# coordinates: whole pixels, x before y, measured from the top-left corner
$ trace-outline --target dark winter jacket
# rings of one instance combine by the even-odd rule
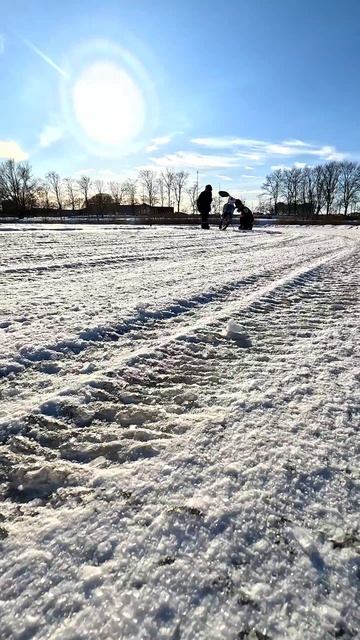
[[[248,207],[244,206],[243,207],[241,211],[240,220],[246,223],[247,224],[253,224],[254,222],[254,217],[251,210]]]
[[[205,190],[201,192],[197,200],[197,208],[200,213],[207,213],[211,211],[212,195],[212,191],[209,189],[205,189]]]

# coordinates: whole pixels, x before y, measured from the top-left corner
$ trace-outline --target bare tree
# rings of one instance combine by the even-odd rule
[[[315,193],[315,179],[313,168],[305,165],[301,172],[301,179],[300,184],[301,192],[301,196],[303,207],[304,214],[310,216],[315,213],[315,200],[316,202]]]
[[[211,207],[211,212],[213,215],[220,216],[221,218],[222,207],[223,209],[222,200],[221,202],[221,197],[218,193],[218,196],[214,197],[213,196]],[[196,191],[198,194],[198,185],[196,182]]]
[[[177,211],[179,214],[180,209],[183,191],[186,185],[189,175],[190,174],[182,169],[174,174],[174,190],[175,198],[177,206]]]
[[[157,201],[158,191],[158,187],[157,174],[152,170],[148,169],[144,169],[139,171],[139,180],[144,190],[144,196],[150,206],[154,206]]]
[[[188,194],[190,205],[192,215],[196,214],[197,210],[197,198],[198,186],[197,182],[195,182],[190,186],[188,187],[187,192],[187,196]]]
[[[272,205],[271,199],[267,198],[266,198],[262,195],[260,195],[258,199],[257,208],[258,213],[265,216],[270,210]]]
[[[63,208],[63,192],[61,180],[59,174],[53,171],[51,171],[45,176],[50,186],[50,188],[54,196],[55,200],[57,204],[57,208],[61,211]]]
[[[123,203],[125,195],[126,195],[126,187],[125,183],[121,183],[117,181],[110,181],[109,184],[109,189],[114,202],[116,205],[120,205]]]
[[[89,196],[91,185],[91,178],[86,176],[81,176],[79,180],[77,182],[78,188],[83,198],[85,208],[87,209],[88,208],[88,204]]]
[[[33,176],[31,167],[28,162],[20,162],[16,164],[14,160],[10,159],[0,164],[0,200],[10,201],[14,209],[23,213],[26,209],[30,208],[36,203],[37,181]]]
[[[343,206],[345,216],[347,215],[350,204],[356,202],[358,198],[360,189],[360,167],[358,163],[349,161],[344,161],[340,163],[339,192],[340,206]]]
[[[173,169],[166,168],[161,174],[161,177],[164,183],[165,190],[167,195],[167,206],[170,207],[172,206],[172,194],[174,187],[174,183],[175,173]]]
[[[66,191],[67,199],[73,211],[74,211],[77,203],[78,202],[76,189],[75,184],[76,184],[73,178],[69,177],[64,179],[64,183]]]
[[[325,204],[325,195],[323,175],[323,165],[317,165],[311,169],[314,185],[314,213],[318,216],[323,208]]]
[[[129,204],[133,206],[136,204],[137,190],[137,180],[135,179],[128,179],[124,184],[124,192],[125,194]]]
[[[104,209],[106,204],[109,200],[104,196],[106,195],[104,189],[104,181],[101,179],[96,179],[94,182],[96,193],[93,197],[94,203],[96,202],[96,212],[97,218],[100,212],[102,219],[104,216]]]
[[[263,189],[273,201],[274,205],[274,210],[275,216],[277,213],[277,206],[282,188],[283,180],[284,178],[282,169],[277,169],[270,174],[266,176],[265,182],[262,187]]]
[[[282,194],[286,199],[288,207],[288,212],[290,215],[298,212],[298,206],[301,193],[302,170],[294,167],[290,169],[284,169],[282,174],[281,191]]]
[[[32,172],[32,168],[28,162],[20,162],[17,166],[17,172],[19,177],[20,193],[20,207],[22,211],[35,205],[36,195],[37,180],[33,177]]]
[[[302,174],[302,169],[294,167],[290,171],[290,176],[291,186],[293,197],[293,201],[294,211],[296,215],[298,209],[298,205],[300,202],[301,196]]]
[[[97,192],[97,194],[102,195],[104,192],[104,181],[100,179],[98,179],[94,181],[95,188]]]
[[[13,159],[9,159],[0,164],[0,199],[3,201],[12,201],[15,206],[20,207],[20,191],[19,178],[17,170],[17,165]]]
[[[39,180],[38,183],[36,197],[38,205],[40,208],[48,210],[51,208],[50,195],[50,186],[47,180]]]
[[[323,167],[323,180],[324,196],[326,211],[326,215],[329,215],[331,208],[336,197],[339,185],[339,182],[341,171],[340,163],[333,161],[326,163]]]
[[[286,169],[275,172],[266,177],[266,181],[263,186],[264,190],[275,199],[279,194],[283,197],[288,209],[289,214],[301,212],[308,215],[318,215],[324,210],[327,215],[333,210],[342,210],[346,216],[349,210],[356,205],[360,197],[360,164],[356,162],[345,161],[341,162],[334,161],[309,167]]]
[[[164,207],[165,195],[165,183],[162,174],[160,174],[160,175],[158,178],[158,191],[160,203],[161,207]]]

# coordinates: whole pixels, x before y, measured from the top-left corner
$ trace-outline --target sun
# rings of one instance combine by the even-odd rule
[[[78,124],[89,139],[100,145],[109,147],[129,142],[135,139],[143,129],[145,120],[145,107],[143,95],[135,82],[127,72],[114,62],[101,61],[92,64],[86,68],[76,80],[73,86],[72,93],[73,111]]]

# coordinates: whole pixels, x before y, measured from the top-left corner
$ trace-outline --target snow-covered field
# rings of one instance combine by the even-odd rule
[[[190,228],[58,227],[18,225],[0,228],[0,496],[0,639],[103,640],[113,639],[232,640],[359,638],[360,534],[359,520],[360,328],[360,228],[260,228],[249,234]]]

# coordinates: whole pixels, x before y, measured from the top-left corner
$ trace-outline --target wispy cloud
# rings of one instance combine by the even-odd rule
[[[55,125],[45,125],[39,136],[39,143],[41,147],[45,148],[50,146],[61,139],[63,136],[63,131],[62,127]]]
[[[194,144],[215,149],[228,149],[235,148],[242,145],[245,146],[249,146],[249,147],[257,142],[256,140],[239,138],[240,137],[218,136],[211,136],[213,137],[194,138],[190,141]]]
[[[288,169],[296,168],[301,169],[307,166],[312,166],[305,162],[295,162],[291,165],[287,164],[281,164],[271,165],[271,170]]]
[[[285,145],[288,145],[294,147],[306,147],[307,145],[307,143],[303,141],[296,139],[290,139],[288,140],[283,141],[284,146]]]
[[[215,177],[221,180],[227,181],[231,181],[234,179],[226,175],[221,174],[217,174]]]
[[[168,144],[171,140],[174,134],[168,134],[170,135],[166,135],[153,138],[152,142],[155,144],[160,145],[158,146]]]
[[[289,157],[305,156],[316,157],[322,160],[341,160],[345,158],[347,154],[338,151],[334,146],[326,145],[321,146],[295,139],[291,140],[287,140],[277,143],[260,140],[237,137],[223,137],[215,137],[195,138],[191,140],[193,144],[212,149],[224,149],[231,150],[236,157],[253,157],[254,160],[265,160],[270,157],[274,157],[278,156]]]
[[[155,167],[165,167],[169,166],[179,168],[192,168],[201,169],[226,168],[239,166],[238,159],[232,156],[212,155],[182,151],[178,151],[158,157],[151,157],[151,161]]]
[[[25,152],[17,142],[13,141],[4,141],[0,140],[0,158],[4,159],[13,159],[16,161],[20,161],[25,160],[29,157],[27,152]]]
[[[36,54],[45,62],[56,71],[66,79],[68,75],[64,70],[42,50],[32,43],[32,42],[21,36],[18,36],[23,43],[31,50]]]
[[[167,135],[156,137],[153,138],[150,143],[146,148],[145,151],[150,153],[155,151],[159,149],[159,147],[169,144],[173,138],[176,134],[172,133]]]
[[[1,32],[0,34],[0,55],[4,53],[5,49],[5,37]]]
[[[158,150],[159,146],[154,143],[152,143],[146,147],[145,150],[146,152],[150,153]]]

